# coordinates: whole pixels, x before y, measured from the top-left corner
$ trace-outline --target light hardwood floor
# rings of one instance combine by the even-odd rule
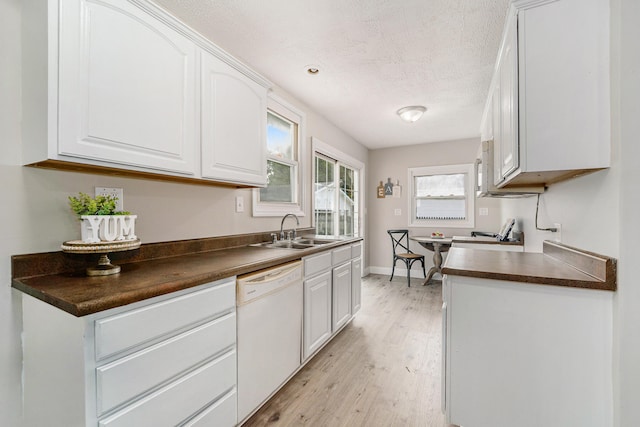
[[[411,289],[406,286],[406,278],[395,277],[391,283],[388,276],[370,275],[362,280],[362,308],[354,320],[312,359],[307,365],[260,410],[244,424],[245,427],[264,426],[400,426],[441,427],[447,425],[440,410],[441,364],[440,354],[441,338],[441,284],[436,281],[424,288],[418,279],[413,280]]]

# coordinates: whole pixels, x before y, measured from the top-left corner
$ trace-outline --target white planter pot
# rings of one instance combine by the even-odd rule
[[[110,242],[117,241],[125,241],[138,239],[135,233],[135,221],[138,215],[83,215],[81,218],[81,238],[84,243],[96,243],[102,241]]]

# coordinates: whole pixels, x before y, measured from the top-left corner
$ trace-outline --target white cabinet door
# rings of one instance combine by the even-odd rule
[[[443,288],[445,324],[443,345],[446,379],[444,396],[448,422],[456,425],[485,427],[502,426],[611,426],[612,412],[611,391],[612,335],[612,292],[528,283],[513,282],[447,275]]]
[[[335,332],[347,323],[351,318],[351,262],[346,263],[333,269],[333,305],[332,330]]]
[[[520,94],[521,143],[525,143],[521,167],[527,171],[552,171],[557,170],[606,167],[610,165],[610,113],[609,8],[609,2],[600,0],[563,0],[521,10],[518,15],[519,65],[524,72],[520,73]]]
[[[361,258],[357,258],[351,261],[351,316],[355,315],[361,308]]]
[[[496,77],[494,87],[491,96],[491,100],[493,136],[493,169],[493,177],[488,177],[488,179],[493,179],[494,185],[498,185],[502,180],[501,169],[498,165],[502,163],[501,151],[502,143],[502,126],[501,122],[502,118],[500,88],[500,81]]]
[[[519,158],[518,151],[518,140],[517,75],[517,19],[513,18],[508,26],[504,46],[502,52],[499,71],[500,91],[501,130],[500,143],[500,162],[494,164],[499,167],[501,179],[507,176],[518,167]]]
[[[194,175],[196,171],[197,118],[196,113],[196,46],[190,40],[125,0],[111,0],[107,2],[80,1],[60,2],[59,75],[59,121],[57,154],[186,175]]]
[[[331,337],[332,329],[331,313],[332,299],[332,275],[330,270],[311,279],[305,280],[304,287],[304,354],[303,356],[305,360],[324,344]]]
[[[266,89],[211,54],[203,51],[201,61],[202,144],[202,177],[222,181],[254,185],[266,185]]]

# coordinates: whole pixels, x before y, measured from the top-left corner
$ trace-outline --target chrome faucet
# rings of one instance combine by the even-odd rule
[[[280,240],[284,240],[285,238],[285,234],[283,228],[284,223],[287,217],[292,216],[296,221],[296,226],[299,226],[299,220],[297,216],[294,214],[290,213],[285,215],[282,219],[281,223],[280,236]],[[293,236],[295,240],[296,234],[296,228],[294,228],[293,231]]]

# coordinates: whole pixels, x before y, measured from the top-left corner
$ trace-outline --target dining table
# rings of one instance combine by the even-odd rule
[[[423,283],[424,286],[430,281],[435,273],[442,275],[442,253],[447,252],[451,246],[453,238],[449,237],[419,236],[413,236],[409,238],[418,243],[425,248],[433,252],[433,267],[430,268]]]

